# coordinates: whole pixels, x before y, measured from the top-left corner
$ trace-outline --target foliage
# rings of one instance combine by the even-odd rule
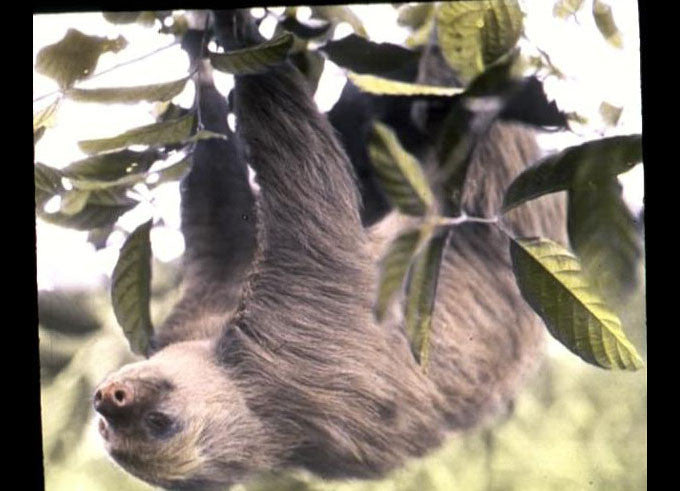
[[[509,237],[515,275],[522,294],[560,343],[589,363],[606,368],[640,369],[643,361],[624,332],[631,332],[621,305],[641,292],[638,284],[643,245],[615,177],[642,161],[641,135],[615,136],[577,145],[542,159],[514,180],[493,220],[468,217],[460,206],[469,160],[479,140],[497,120],[512,120],[539,128],[567,129],[569,116],[546,96],[541,79],[523,74],[523,67],[536,64],[554,74],[561,74],[548,59],[529,60],[515,48],[522,34],[524,14],[515,0],[489,0],[400,5],[398,22],[412,31],[405,47],[371,41],[359,18],[345,6],[312,7],[312,20],[299,21],[290,7],[279,17],[274,38],[260,45],[226,53],[210,52],[206,55],[214,69],[233,74],[258,73],[287,59],[297,64],[315,87],[327,58],[347,71],[348,81],[380,101],[405,100],[415,109],[420,102],[445,109],[431,136],[439,166],[435,179],[425,175],[420,157],[406,144],[402,127],[375,117],[364,147],[386,199],[400,212],[415,217],[416,228],[396,238],[383,260],[375,314],[382,319],[394,297],[404,296],[406,327],[415,357],[426,370],[429,331],[435,303],[439,266],[450,234],[464,221],[498,222],[485,225],[501,227],[506,211],[548,193],[569,192],[569,237],[573,252],[539,238]],[[188,111],[169,111],[156,122],[107,138],[78,142],[88,157],[61,169],[35,162],[36,213],[40,219],[66,227],[98,233],[104,243],[120,217],[144,201],[142,189],[182,178],[191,164],[191,152],[199,139],[227,137],[201,130],[195,103]],[[54,79],[62,90],[51,104],[34,114],[34,142],[51,130],[63,96],[79,103],[129,104],[144,101],[171,102],[195,74],[195,70],[176,81],[129,87],[82,88],[77,84],[92,76],[102,53],[121,51],[126,41],[86,35],[72,29],[61,41],[40,50],[35,70]],[[520,409],[520,418],[499,430],[492,446],[478,434],[441,452],[449,456],[472,452],[475,467],[494,466],[501,476],[523,459],[532,437],[523,429],[539,406],[559,422],[562,408],[579,421],[584,432],[596,432],[618,399],[613,395],[619,382],[604,386],[593,380],[612,381],[612,376],[564,361],[564,366],[589,373],[581,388],[588,394],[577,399],[565,391],[543,400],[538,386]],[[143,223],[127,237],[113,272],[111,296],[114,314],[135,353],[145,353],[153,330],[150,307],[152,301],[150,232],[158,219]],[[55,365],[61,371],[43,397],[56,401],[63,390],[75,398],[63,403],[75,412],[45,436],[48,462],[60,462],[66,448],[77,447],[86,417],[76,411],[78,400],[92,388],[92,376],[77,378],[95,342],[77,349],[68,366],[62,359]],[[460,84],[416,79],[417,65],[434,39]],[[158,32],[173,32],[179,39],[186,34],[186,19],[170,12],[117,12],[104,14],[111,23],[138,23],[148,26],[174,15],[176,30],[163,27]],[[622,39],[610,7],[600,0],[592,0],[592,12],[598,29],[611,45],[621,47]],[[625,458],[611,446],[611,475],[592,478],[603,486],[626,482]],[[553,15],[567,19],[580,11],[584,1],[558,0]],[[289,477],[291,489],[332,489],[305,476]],[[600,108],[607,124],[616,126],[621,110],[605,102]],[[355,34],[333,41],[332,33],[341,21],[351,25]],[[426,467],[414,466],[398,478],[415,484]],[[468,482],[462,467],[452,474],[463,489],[477,489],[481,484]],[[447,472],[439,461],[427,475],[433,489],[443,481],[433,476]],[[346,489],[409,489],[387,484],[353,484]],[[549,391],[562,390],[570,383],[557,374]],[[514,477],[518,489],[538,488],[518,474]],[[638,422],[645,403],[636,400],[630,408]],[[58,210],[45,209],[58,197]],[[540,431],[551,432],[549,417]],[[265,480],[251,489],[269,489]],[[563,479],[575,479],[575,471],[567,471]],[[580,461],[574,468],[587,468],[589,463]],[[557,476],[550,486],[563,487]],[[564,462],[568,457],[555,455],[554,460]],[[644,435],[634,435],[643,446]],[[631,323],[641,330],[642,320]],[[574,455],[580,450],[572,441]]]

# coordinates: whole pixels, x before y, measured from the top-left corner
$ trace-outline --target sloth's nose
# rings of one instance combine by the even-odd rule
[[[134,403],[133,392],[130,387],[123,383],[119,382],[110,382],[99,387],[96,391],[94,397],[94,409],[108,419],[117,419],[129,413]]]

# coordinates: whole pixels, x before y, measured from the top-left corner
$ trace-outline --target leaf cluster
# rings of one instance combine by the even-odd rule
[[[399,6],[399,23],[413,30],[406,47],[370,41],[359,19],[345,6],[312,7],[312,20],[298,21],[292,7],[279,16],[274,38],[257,45],[224,53],[206,52],[212,68],[236,75],[259,73],[290,59],[316,87],[326,58],[347,70],[349,82],[359,90],[383,101],[405,100],[409,108],[428,108],[418,125],[437,162],[432,172],[424,172],[420,156],[405,149],[399,136],[400,128],[373,120],[365,147],[374,175],[391,206],[416,219],[417,226],[396,238],[383,259],[375,315],[381,320],[394,297],[404,294],[404,315],[415,358],[426,368],[439,269],[453,227],[466,221],[479,221],[495,227],[507,210],[540,196],[560,191],[569,192],[569,236],[575,253],[543,238],[509,237],[513,267],[523,296],[558,340],[587,362],[603,367],[638,369],[642,361],[624,334],[620,321],[602,297],[622,296],[633,281],[642,249],[615,177],[642,160],[640,135],[610,138],[583,144],[545,158],[516,178],[507,191],[497,217],[468,217],[462,205],[468,166],[477,144],[497,120],[516,121],[539,128],[567,129],[569,117],[547,98],[537,77],[522,77],[519,72],[525,61],[515,46],[522,34],[524,15],[516,0],[483,0]],[[194,108],[108,138],[79,142],[80,148],[91,156],[60,170],[36,162],[35,180],[38,215],[47,221],[83,230],[105,230],[139,202],[129,191],[149,179],[151,166],[175,149],[190,154],[192,146],[203,139],[227,137],[202,129]],[[100,54],[124,48],[123,39],[109,40],[70,30],[62,41],[42,49],[35,69],[59,82],[63,96],[79,102],[132,103],[144,100],[168,103],[196,73],[176,81],[128,88],[81,89],[74,85],[93,73]],[[153,329],[148,311],[151,270],[149,237],[152,221],[145,222],[130,234],[123,246],[112,278],[113,309],[134,351],[145,354]],[[451,75],[449,82],[417,80],[418,68],[435,43]],[[592,6],[598,27],[612,44],[619,43],[610,10],[595,0]],[[34,117],[34,141],[38,140],[50,125],[60,99]],[[160,171],[158,182],[180,178],[190,164],[189,157]],[[108,13],[111,22],[148,22],[152,14]],[[560,0],[555,5],[555,15],[566,17],[578,11],[582,3]],[[332,40],[333,31],[340,22],[348,22],[356,33],[339,40]],[[44,205],[56,195],[62,200],[57,213],[46,213]],[[612,123],[618,118],[613,108],[602,108]],[[141,152],[129,150],[135,144],[149,147]]]

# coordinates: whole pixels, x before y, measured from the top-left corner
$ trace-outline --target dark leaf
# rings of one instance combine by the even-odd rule
[[[553,10],[553,16],[561,18],[566,18],[570,16],[575,14],[579,11],[583,4],[585,0],[557,0],[554,5]]]
[[[410,154],[403,149],[396,136],[388,127],[376,121],[369,142],[369,155],[375,171],[385,193],[392,204],[405,214],[421,216],[426,214],[434,204],[434,197],[419,162]]]
[[[146,145],[155,146],[181,142],[185,141],[189,139],[194,126],[195,119],[193,115],[189,115],[179,119],[161,122],[131,129],[115,137],[80,141],[78,144],[81,150],[86,153],[91,154],[124,148],[134,145]]]
[[[36,207],[39,211],[45,203],[52,197],[65,191],[61,181],[62,177],[58,170],[40,163],[35,163],[34,168],[34,175],[35,195]]]
[[[325,53],[331,61],[340,66],[355,72],[389,77],[391,73],[399,71],[410,65],[417,65],[420,56],[417,52],[389,43],[375,43],[357,35],[352,34],[337,41],[330,41],[318,49]]]
[[[500,118],[507,121],[515,121],[545,129],[568,129],[567,115],[559,109],[555,101],[549,101],[545,93],[542,83],[534,77],[530,77],[519,82],[519,90],[512,95],[507,101],[507,103],[499,115]]]
[[[47,213],[38,208],[37,212],[38,216],[46,222],[61,226],[78,230],[90,230],[110,225],[116,222],[122,215],[136,206],[136,201],[133,204],[113,206],[93,204],[88,203],[81,211],[73,215],[68,215],[61,213]]]
[[[87,89],[79,89],[75,88],[67,91],[68,97],[79,102],[92,102],[108,104],[117,103],[121,103],[130,104],[142,101],[166,101],[171,99],[180,93],[184,89],[189,77],[178,80],[164,83],[138,86],[109,88]]]
[[[118,151],[94,156],[75,162],[60,170],[62,176],[80,180],[110,181],[114,181],[132,174],[140,174],[146,172],[154,162],[161,157],[158,151],[154,149],[141,152],[126,149]]]
[[[112,304],[117,321],[122,328],[133,352],[140,354],[146,354],[153,331],[150,314],[151,258],[150,230],[153,223],[149,220],[138,227],[131,233],[121,248],[119,257],[113,272],[111,282],[111,290]]]
[[[168,121],[170,120],[179,119],[189,114],[190,110],[168,101],[160,102],[155,105],[153,112],[158,122]]]
[[[588,142],[578,146],[570,147],[561,152],[543,159],[523,172],[511,184],[505,194],[502,211],[505,212],[527,201],[547,194],[566,190],[583,179],[600,179],[607,176],[615,176],[628,170],[642,160],[641,135],[630,135],[626,136],[617,136]]]
[[[94,246],[95,250],[99,250],[105,247],[108,239],[114,228],[112,224],[107,226],[90,230],[87,237],[87,241]]]
[[[380,275],[378,296],[375,307],[375,313],[378,321],[382,321],[387,310],[388,306],[394,295],[398,291],[403,287],[406,274],[418,247],[428,235],[423,230],[415,229],[403,233],[396,238],[391,244],[387,252],[380,262]]]
[[[280,25],[288,31],[294,34],[298,37],[305,40],[320,37],[326,35],[331,27],[331,23],[312,19],[304,22],[300,21],[293,16],[286,16],[280,21]]]
[[[269,67],[280,63],[285,60],[294,41],[294,36],[289,33],[286,33],[274,39],[249,48],[231,51],[223,54],[213,53],[209,53],[212,66],[217,70],[233,74],[250,74],[263,72]]]
[[[126,46],[127,42],[120,36],[115,40],[94,36],[88,36],[75,29],[69,29],[64,38],[57,43],[42,48],[38,53],[35,67],[36,71],[55,80],[62,89],[69,88],[77,81],[92,76],[100,55],[108,51],[118,52]]]
[[[82,211],[86,205],[90,196],[90,192],[76,189],[72,189],[62,194],[59,212],[65,215],[72,216]]]
[[[41,139],[44,134],[46,128],[45,126],[41,126],[36,130],[34,130],[34,145]]]
[[[602,35],[609,43],[618,48],[622,48],[623,46],[621,34],[616,25],[613,16],[611,7],[601,0],[593,0],[593,15],[597,26]]]
[[[102,14],[105,19],[109,22],[115,24],[130,24],[136,22],[142,12],[138,11],[121,11],[117,12],[103,12]]]
[[[154,187],[166,182],[175,181],[182,179],[190,169],[192,164],[192,155],[188,155],[180,161],[165,168],[158,170],[157,172],[159,179],[150,186]]]
[[[79,230],[89,230],[115,223],[120,216],[135,207],[138,202],[126,196],[127,189],[123,187],[116,187],[99,191],[85,191],[74,189],[66,189],[63,184],[64,176],[60,170],[36,163],[34,168],[36,211],[37,216],[50,223]],[[61,210],[53,213],[48,213],[43,209],[48,200],[56,196],[62,196],[62,206]],[[63,204],[65,195],[67,204]]]
[[[425,371],[427,370],[431,328],[440,267],[443,255],[448,238],[448,231],[441,231],[432,238],[424,249],[416,258],[411,268],[406,289],[405,326],[410,339],[413,354]]]
[[[613,305],[622,305],[638,283],[638,270],[642,252],[641,239],[637,231],[636,222],[621,195],[621,186],[615,176],[608,179],[599,181],[595,180],[581,182],[569,191],[568,214],[568,227],[570,243],[580,259],[588,279],[598,292]]]

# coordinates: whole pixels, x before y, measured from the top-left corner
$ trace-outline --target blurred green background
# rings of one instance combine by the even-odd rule
[[[324,482],[302,473],[263,476],[256,482],[233,488],[239,491],[311,490],[365,491],[450,490],[646,490],[647,466],[647,369],[636,372],[611,372],[591,367],[551,340],[545,361],[517,399],[514,414],[505,420],[467,434],[455,436],[443,447],[424,459],[414,461],[381,481]],[[92,389],[107,373],[134,359],[114,318],[106,288],[95,291],[39,291],[42,420],[46,488],[50,491],[104,490],[131,491],[152,488],[122,471],[106,455],[97,432],[91,402]],[[155,262],[154,269],[152,313],[155,320],[161,320],[177,298],[177,263],[166,264]],[[626,332],[646,360],[644,284],[620,311]]]

